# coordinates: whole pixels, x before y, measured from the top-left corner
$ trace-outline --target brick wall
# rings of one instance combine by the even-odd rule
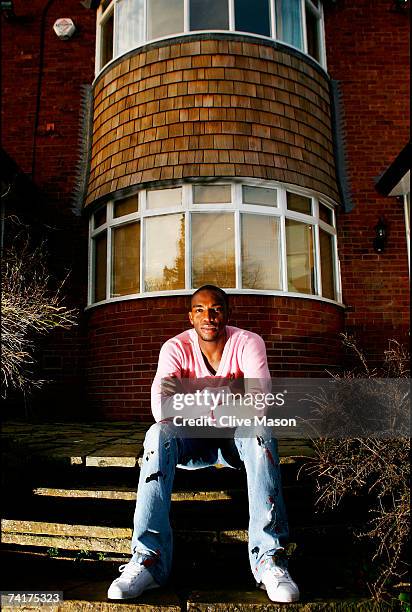
[[[331,129],[329,83],[323,71],[302,56],[297,56],[268,43],[242,42],[236,36],[223,34],[207,40],[191,36],[187,42],[165,41],[128,54],[125,58],[108,67],[97,80],[94,89],[94,116],[91,167],[87,205],[115,191],[150,181],[198,177],[243,176],[279,180],[316,190],[337,200],[337,193]]]
[[[115,419],[147,419],[150,414],[150,388],[156,368],[160,347],[169,338],[190,327],[187,316],[188,297],[142,299],[120,302],[94,308],[88,311],[87,387],[89,394],[87,413],[89,417]],[[279,297],[230,295],[233,312],[230,323],[250,330],[262,335],[266,343],[269,364],[272,376],[325,376],[325,370],[335,370],[342,362],[342,352],[339,335],[343,328],[343,310],[339,307],[314,300]]]
[[[355,209],[347,214],[340,214],[338,221],[339,252],[341,261],[344,303],[349,307],[346,314],[346,330],[355,332],[368,352],[376,356],[381,354],[388,338],[396,338],[404,342],[408,342],[409,305],[408,269],[403,204],[395,199],[382,197],[375,190],[374,181],[396,157],[409,138],[409,13],[399,14],[393,10],[393,0],[357,0],[350,2],[339,1],[327,9],[325,22],[328,71],[331,77],[341,82],[346,123],[345,130],[349,174]],[[380,216],[387,222],[389,233],[386,251],[379,255],[373,249],[374,228]]]

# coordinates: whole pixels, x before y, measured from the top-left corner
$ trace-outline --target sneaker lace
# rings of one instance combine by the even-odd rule
[[[122,575],[122,577],[128,578],[132,578],[138,574],[143,568],[143,566],[139,564],[132,561],[131,561],[126,564],[124,564],[119,567],[119,571]]]

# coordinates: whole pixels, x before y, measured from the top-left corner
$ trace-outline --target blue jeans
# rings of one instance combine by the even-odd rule
[[[172,488],[176,466],[188,469],[195,469],[213,466],[217,463],[236,468],[243,462],[246,470],[249,505],[249,559],[253,575],[258,583],[262,572],[272,560],[272,555],[285,546],[288,535],[287,518],[282,494],[277,443],[263,427],[254,437],[243,437],[240,428],[236,429],[233,439],[218,440],[211,438],[192,439],[179,437],[179,428],[168,422],[159,422],[149,427],[144,442],[144,453],[138,488],[132,542],[132,558],[146,567],[158,584],[163,585],[169,576],[172,560],[172,532],[169,519]]]

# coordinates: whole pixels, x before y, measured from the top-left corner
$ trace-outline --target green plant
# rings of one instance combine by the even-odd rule
[[[58,557],[60,554],[60,552],[58,548],[54,547],[51,547],[47,549],[47,554],[51,557]]]

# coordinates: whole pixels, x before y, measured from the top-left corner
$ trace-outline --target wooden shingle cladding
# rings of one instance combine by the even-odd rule
[[[288,48],[263,42],[231,40],[172,40],[133,52],[104,71],[95,84],[91,161],[86,206],[114,192],[153,181],[185,179],[203,177],[248,177],[281,181],[314,190],[338,201],[333,150],[329,82],[325,73],[303,57],[289,52]]]

